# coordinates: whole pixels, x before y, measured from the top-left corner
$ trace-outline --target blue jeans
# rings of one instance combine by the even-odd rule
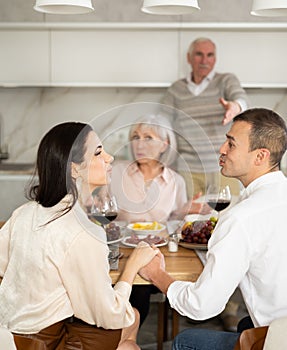
[[[233,350],[240,333],[227,332],[211,330],[203,329],[187,329],[177,335],[173,341],[172,350]]]

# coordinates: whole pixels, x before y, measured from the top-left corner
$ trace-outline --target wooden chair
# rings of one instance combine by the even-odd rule
[[[242,332],[235,346],[234,350],[283,350],[287,349],[287,339],[285,335],[287,328],[287,316],[282,318],[276,319],[268,326],[248,329]]]
[[[263,350],[265,339],[267,332],[268,328],[267,326],[265,327],[260,327],[247,329],[242,332],[235,346],[234,350]]]
[[[16,347],[17,350],[47,350],[47,348],[44,341],[27,337],[20,335],[15,335],[14,333],[14,340]]]

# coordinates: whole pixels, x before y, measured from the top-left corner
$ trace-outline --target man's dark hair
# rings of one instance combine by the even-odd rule
[[[270,152],[270,165],[273,166],[280,164],[282,158],[287,148],[287,129],[285,121],[276,113],[274,111],[262,108],[253,108],[245,111],[237,116],[233,120],[234,122],[239,121],[243,121],[249,123],[251,126],[251,130],[249,138],[250,147],[249,151],[251,151],[262,148],[267,148]]]

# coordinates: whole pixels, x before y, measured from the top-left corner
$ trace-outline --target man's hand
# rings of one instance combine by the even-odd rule
[[[169,275],[165,270],[165,263],[163,254],[159,251],[158,253],[149,264],[140,269],[139,273],[141,277],[149,281],[154,284],[157,288],[161,290],[162,293],[167,294],[167,291],[170,285],[170,284],[174,282],[174,278]]]
[[[157,254],[146,266],[145,266],[140,269],[139,274],[142,278],[148,281],[150,281],[153,279],[153,275],[158,273],[156,272],[160,270],[165,270],[165,263],[164,256],[159,250]]]
[[[226,110],[222,123],[224,125],[228,124],[235,116],[241,112],[241,108],[239,104],[237,102],[231,101],[227,101],[223,98],[220,98],[219,101],[225,109]]]

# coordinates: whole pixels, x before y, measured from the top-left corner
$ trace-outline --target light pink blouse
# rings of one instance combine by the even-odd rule
[[[116,220],[124,220],[129,222],[142,221],[151,221],[166,222],[173,214],[176,215],[176,211],[182,208],[187,200],[185,181],[182,177],[170,168],[164,167],[162,173],[150,182],[145,183],[143,174],[138,167],[136,162],[131,163],[127,161],[123,161],[113,166],[111,185],[111,191],[117,198],[119,209],[119,214]]]

